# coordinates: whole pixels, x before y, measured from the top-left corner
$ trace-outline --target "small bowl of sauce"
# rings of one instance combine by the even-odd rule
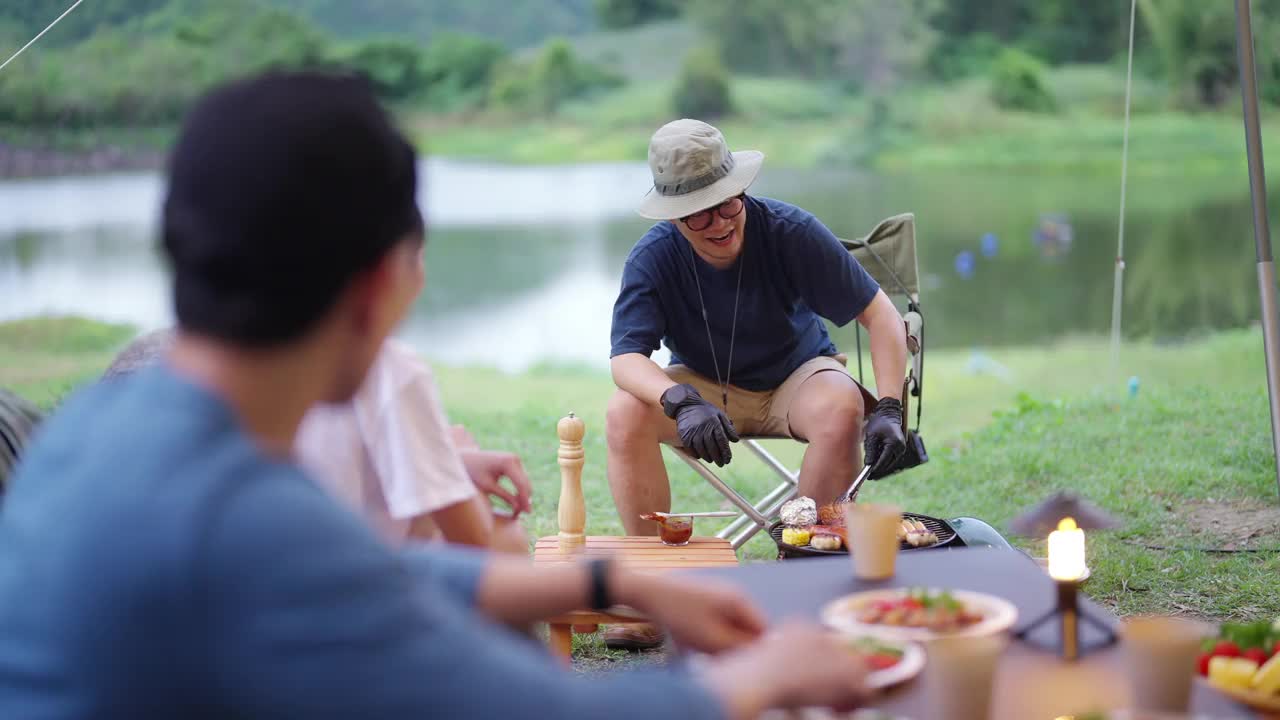
[[[669,517],[660,523],[660,539],[665,545],[678,546],[687,545],[693,534],[693,519],[682,517]]]
[[[662,543],[671,546],[682,546],[687,545],[693,534],[693,518],[668,514],[660,515],[647,513],[640,516],[642,519],[656,521],[659,525],[659,536]]]

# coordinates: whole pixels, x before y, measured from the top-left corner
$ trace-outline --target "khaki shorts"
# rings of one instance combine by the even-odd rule
[[[751,391],[732,385],[727,387],[728,403],[727,413],[739,435],[791,438],[805,442],[791,431],[789,421],[790,408],[802,384],[815,374],[826,371],[837,371],[847,374],[847,368],[834,357],[820,356],[801,364],[777,389],[762,391]],[[663,369],[674,382],[691,384],[705,399],[720,408],[722,397],[721,388],[715,380],[701,375],[683,365],[673,365]],[[876,401],[875,396],[854,380],[863,397],[864,407],[868,413]]]

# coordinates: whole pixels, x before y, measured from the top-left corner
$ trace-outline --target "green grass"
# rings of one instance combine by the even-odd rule
[[[1172,346],[1137,341],[1124,347],[1117,371],[1111,372],[1106,342],[1091,338],[1068,339],[1049,347],[988,350],[987,355],[1007,369],[1007,377],[977,373],[968,352],[934,352],[928,357],[926,413],[923,432],[931,450],[930,464],[864,489],[863,499],[898,503],[912,511],[949,517],[971,514],[1003,530],[1013,516],[1058,489],[1075,489],[1123,520],[1123,529],[1090,534],[1091,596],[1123,614],[1142,612],[1190,613],[1216,619],[1266,617],[1280,614],[1274,579],[1280,571],[1280,528],[1272,527],[1244,546],[1261,552],[1213,553],[1230,538],[1231,521],[1219,529],[1194,527],[1187,518],[1196,507],[1275,508],[1277,500],[1259,330],[1223,332]],[[488,368],[435,367],[450,419],[464,423],[484,446],[518,452],[535,482],[534,511],[526,520],[531,536],[554,534],[560,481],[555,423],[571,410],[586,421],[584,486],[590,534],[613,534],[622,531],[605,481],[604,407],[613,386],[604,372],[558,367],[511,376]],[[102,370],[129,330],[68,318],[0,324],[0,382],[47,407],[66,389]],[[668,455],[676,506],[699,510],[727,507],[718,494]],[[725,473],[733,485],[756,494],[770,488],[775,479],[742,449]],[[743,551],[745,561],[765,560],[775,554],[771,542],[758,536]],[[770,447],[794,468],[799,458],[799,445],[775,442]],[[580,653],[608,660],[595,640],[583,639]],[[1129,398],[1124,386],[1131,374],[1141,377],[1138,395]],[[1042,541],[1012,538],[1033,553],[1042,551]],[[698,531],[711,533],[720,525],[700,520]]]
[[[927,364],[928,394],[923,431],[932,451],[929,465],[864,489],[864,499],[895,502],[912,511],[949,517],[971,514],[1004,529],[1011,518],[1057,489],[1076,489],[1126,522],[1121,531],[1095,534],[1089,544],[1094,575],[1085,590],[1121,614],[1144,612],[1190,613],[1211,618],[1267,617],[1280,614],[1274,579],[1280,567],[1280,534],[1264,535],[1254,547],[1267,551],[1229,554],[1193,549],[1222,546],[1221,538],[1189,531],[1179,518],[1193,503],[1210,499],[1275,507],[1277,500],[1259,331],[1253,330],[1219,334],[1180,345],[1131,344],[1124,349],[1112,380],[1106,342],[1095,339],[1066,340],[1052,347],[992,350],[988,354],[1008,369],[1009,379],[972,373],[969,353],[932,353]],[[483,443],[520,452],[537,485],[531,531],[539,536],[556,532],[554,505],[559,489],[554,422],[571,410],[584,418],[588,428],[584,477],[589,533],[620,533],[604,474],[603,406],[613,386],[604,374],[555,369],[517,377],[481,369],[439,368],[442,391],[452,419],[466,423]],[[668,455],[675,505],[698,510],[728,507],[721,497]],[[725,474],[734,486],[759,494],[769,489],[776,480],[741,450]],[[755,538],[744,550],[746,560],[770,559],[775,551],[768,539]],[[800,448],[792,443],[770,443],[779,456],[796,468]],[[1137,397],[1128,398],[1125,383],[1132,374],[1141,377]],[[1042,542],[1012,538],[1030,551],[1040,553]],[[1156,552],[1144,544],[1189,549]],[[720,527],[701,520],[700,533]]]
[[[134,330],[126,325],[106,324],[75,317],[44,317],[0,323],[0,384],[17,392],[46,410],[74,387],[101,372],[109,363],[114,353],[134,335]]]

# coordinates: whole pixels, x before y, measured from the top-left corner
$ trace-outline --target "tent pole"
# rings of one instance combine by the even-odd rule
[[[1249,175],[1258,278],[1261,302],[1261,314],[1267,375],[1274,457],[1276,458],[1277,489],[1280,493],[1280,396],[1280,342],[1277,338],[1278,322],[1276,307],[1276,279],[1269,230],[1263,151],[1260,134],[1254,45],[1251,24],[1250,0],[1236,0],[1237,41],[1239,70]]]

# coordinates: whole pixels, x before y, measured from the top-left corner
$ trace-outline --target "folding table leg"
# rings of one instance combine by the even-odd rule
[[[549,646],[553,653],[567,663],[570,661],[572,646],[572,626],[569,624],[549,624]]]

